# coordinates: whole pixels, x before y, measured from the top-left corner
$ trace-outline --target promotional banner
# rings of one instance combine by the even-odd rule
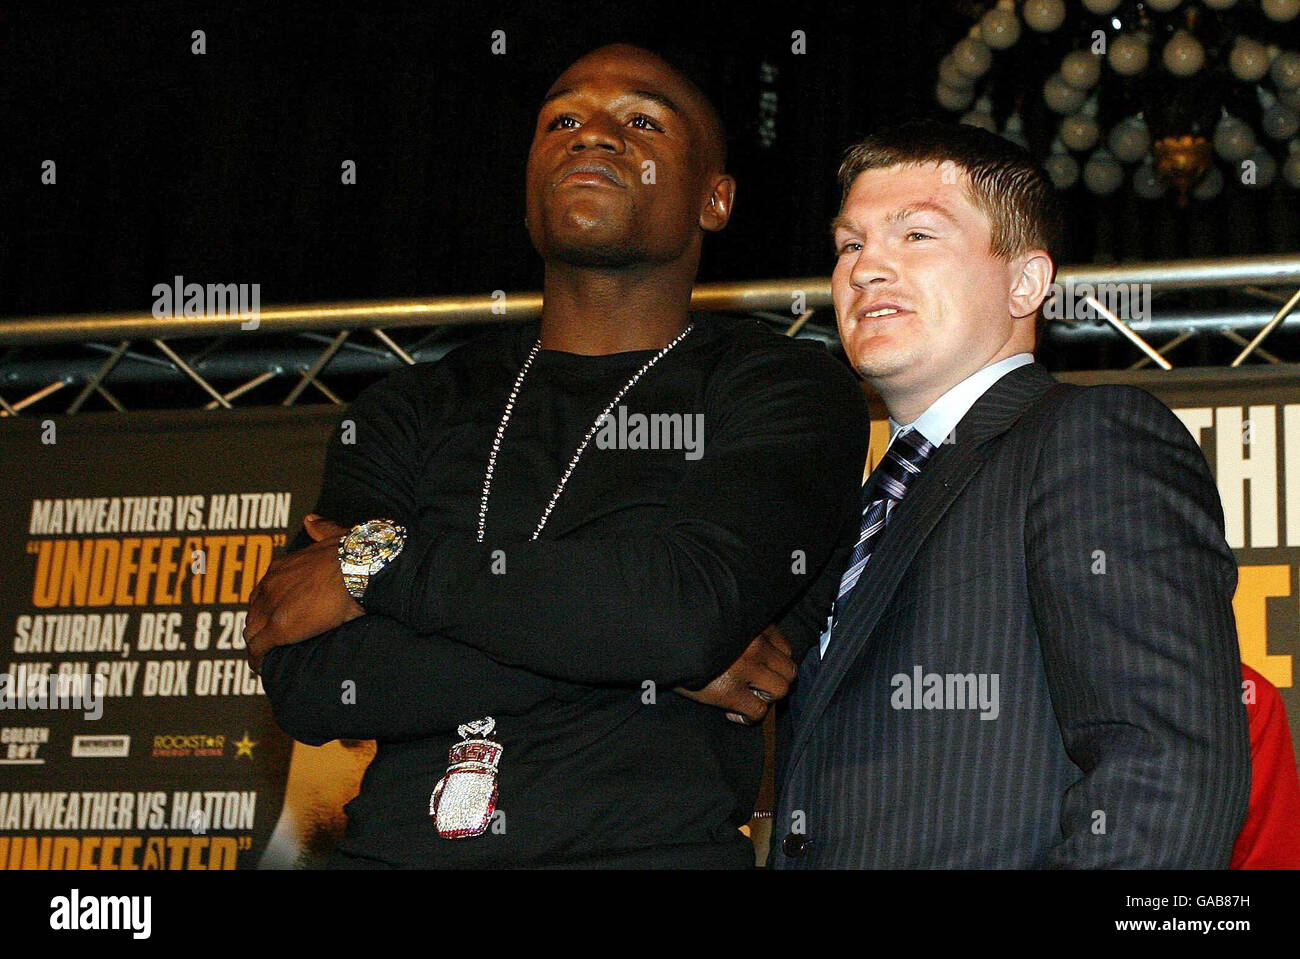
[[[204,870],[294,865],[323,821],[337,825],[344,796],[317,788],[322,781],[355,793],[358,764],[345,751],[333,770],[317,756],[295,771],[292,741],[276,727],[261,685],[246,661],[242,632],[248,594],[276,552],[295,534],[317,491],[326,441],[338,410],[273,409],[215,415],[209,412],[103,414],[54,419],[8,418],[0,422],[0,626],[4,637],[0,697],[0,867],[11,868],[144,869]],[[296,808],[285,803],[292,779],[300,794]],[[323,794],[331,810],[318,809]]]
[[[83,415],[69,418],[9,417],[0,424],[0,869],[235,869],[313,866],[342,833],[344,803],[355,794],[374,744],[347,741],[317,748],[294,743],[276,727],[258,679],[247,667],[241,633],[249,592],[276,552],[295,536],[318,491],[326,444],[340,413],[335,407]],[[1165,400],[1198,440],[1216,476],[1225,510],[1227,536],[1241,567],[1235,607],[1243,660],[1281,689],[1296,740],[1300,742],[1300,708],[1292,665],[1300,646],[1300,583],[1300,377],[1269,369],[1073,374],[1072,382],[1132,382]],[[869,468],[883,452],[889,426],[877,406]]]

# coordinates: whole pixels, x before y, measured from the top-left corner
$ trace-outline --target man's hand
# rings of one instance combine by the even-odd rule
[[[797,667],[791,658],[791,648],[775,625],[770,625],[754,640],[736,662],[706,687],[696,692],[679,688],[674,691],[692,700],[725,709],[728,720],[748,725],[762,721],[773,702],[785,697],[797,673]]]
[[[338,542],[349,531],[338,524],[310,514],[304,519],[304,527],[315,542],[302,550],[275,560],[253,590],[244,633],[250,665],[259,672],[262,660],[272,646],[292,644],[311,638],[364,614],[363,610],[345,589],[338,557]]]

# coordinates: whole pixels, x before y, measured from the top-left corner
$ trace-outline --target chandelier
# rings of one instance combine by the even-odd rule
[[[1080,180],[1093,195],[1111,195],[1128,183],[1138,197],[1156,201],[1172,189],[1180,204],[1215,198],[1231,180],[1253,190],[1269,186],[1279,175],[1292,189],[1300,188],[1300,0],[966,0],[956,5],[976,23],[939,64],[935,93],[938,104],[967,122],[1000,134],[1036,153],[1058,190],[1070,190]]]

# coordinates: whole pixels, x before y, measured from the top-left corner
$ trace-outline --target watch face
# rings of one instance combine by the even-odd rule
[[[350,552],[352,561],[359,565],[366,565],[380,557],[382,547],[380,541],[367,539],[358,542]]]
[[[392,523],[381,521],[369,521],[348,535],[344,544],[344,555],[347,563],[351,566],[368,568],[370,573],[378,572],[396,555],[404,543],[404,531]]]

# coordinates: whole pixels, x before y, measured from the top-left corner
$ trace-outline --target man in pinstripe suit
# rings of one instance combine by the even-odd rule
[[[812,645],[801,666],[774,834],[773,866],[780,868],[1225,868],[1249,798],[1249,744],[1232,607],[1237,565],[1225,541],[1218,493],[1198,446],[1171,412],[1147,393],[1130,387],[1062,387],[1033,357],[1036,317],[1053,279],[1058,220],[1052,189],[1027,154],[992,134],[972,128],[917,122],[869,138],[850,150],[840,170],[842,205],[833,227],[837,260],[831,284],[842,341],[855,368],[881,394],[890,412],[891,447],[864,487],[861,533],[847,570],[818,584],[820,597],[784,625],[795,647]]]

